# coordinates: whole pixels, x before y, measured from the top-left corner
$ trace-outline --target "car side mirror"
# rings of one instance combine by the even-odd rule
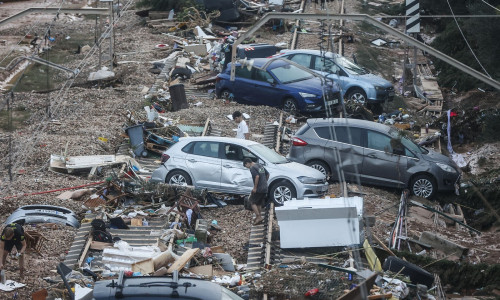
[[[263,166],[267,165],[266,164],[262,159],[258,159],[258,163]]]
[[[275,85],[275,83],[274,79],[270,78],[268,78],[267,81],[269,83],[273,86]]]

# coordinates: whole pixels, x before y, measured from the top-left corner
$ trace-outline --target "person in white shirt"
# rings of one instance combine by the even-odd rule
[[[243,119],[241,112],[237,111],[235,111],[232,116],[234,121],[237,123],[238,123],[238,128],[236,136],[236,138],[243,139],[249,139],[249,131],[248,127],[246,123]]]

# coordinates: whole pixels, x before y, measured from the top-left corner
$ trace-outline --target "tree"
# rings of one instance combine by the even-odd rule
[[[500,45],[497,40],[500,35],[500,26],[493,26],[491,25],[497,23],[496,19],[492,19],[484,18],[457,18],[457,24],[453,18],[440,19],[444,29],[433,42],[432,46],[438,50],[477,70],[485,74],[484,68],[489,75],[494,79],[498,80],[500,76],[500,60],[498,60],[498,53],[500,53]],[[436,60],[435,65],[439,72],[438,80],[441,85],[451,87],[456,83],[456,88],[460,90],[467,90],[479,86],[485,88],[488,86],[468,75],[457,71],[458,70],[442,61]],[[492,14],[496,12],[494,9],[483,3],[476,1],[448,0],[452,8],[455,15],[471,15]],[[425,9],[434,14],[451,14],[448,4],[444,1],[421,0],[422,6],[426,5]],[[490,4],[500,6],[500,0],[490,1]],[[459,28],[463,31],[464,38],[461,34]],[[481,64],[481,66],[474,56],[475,55]]]

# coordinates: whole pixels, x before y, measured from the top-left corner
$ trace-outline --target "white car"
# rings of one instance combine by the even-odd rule
[[[185,137],[164,152],[162,159],[162,165],[152,173],[151,182],[165,182],[170,184],[191,185],[197,188],[205,188],[210,191],[244,195],[250,194],[253,187],[251,172],[243,166],[243,159],[248,158],[263,165],[270,174],[268,185],[269,199],[280,205],[293,198],[301,199],[305,197],[321,197],[328,191],[328,184],[325,176],[319,171],[305,165],[290,161],[260,143],[248,140],[220,137]]]

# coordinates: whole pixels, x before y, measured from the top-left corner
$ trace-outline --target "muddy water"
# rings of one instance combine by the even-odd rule
[[[72,69],[77,65],[79,60],[83,59],[84,54],[77,54],[78,46],[93,45],[93,33],[89,28],[89,33],[83,33],[78,35],[62,36],[55,36],[56,40],[52,43],[47,43],[43,42],[40,48],[46,49],[38,55],[40,58],[66,67]],[[22,76],[21,81],[16,85],[15,91],[19,92],[40,91],[51,90],[56,88],[70,77],[71,73],[59,70],[37,63],[31,63]],[[9,83],[15,83],[16,78]]]

